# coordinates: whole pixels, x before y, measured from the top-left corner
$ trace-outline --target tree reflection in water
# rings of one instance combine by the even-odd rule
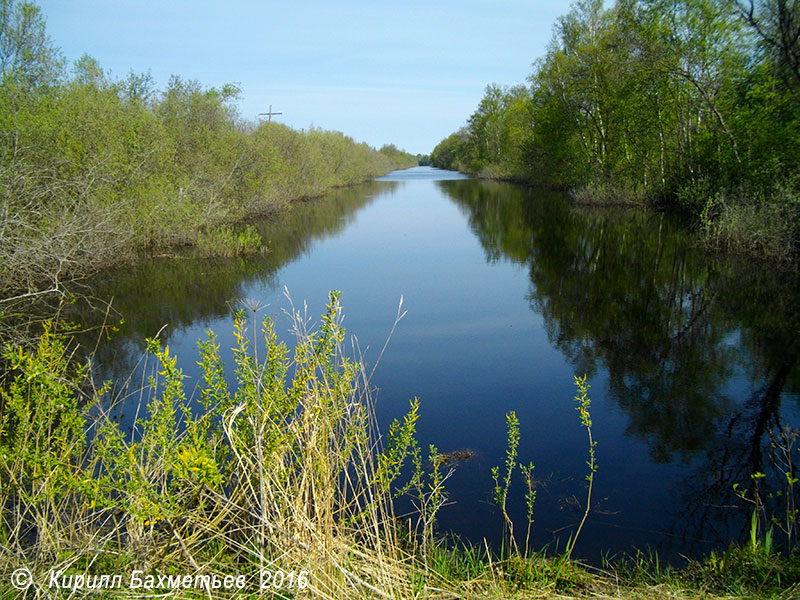
[[[684,461],[688,468],[671,532],[687,541],[729,539],[748,526],[751,509],[734,493],[734,483],[752,488],[751,473],[769,473],[761,485],[763,498],[786,487],[786,477],[774,466],[775,454],[770,439],[786,426],[782,403],[791,395],[796,401],[800,387],[800,281],[795,273],[778,272],[773,267],[710,254],[696,247],[692,234],[661,213],[611,209],[575,210],[561,194],[493,182],[451,181],[436,183],[468,215],[470,226],[485,250],[487,261],[511,260],[529,269],[531,309],[544,317],[550,343],[565,355],[577,373],[608,372],[609,397],[627,416],[627,434],[647,441],[653,462]],[[777,496],[766,509],[767,515],[785,513]]]

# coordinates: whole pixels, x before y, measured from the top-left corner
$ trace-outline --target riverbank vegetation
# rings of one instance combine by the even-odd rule
[[[429,159],[434,166],[455,169],[490,178],[505,178],[570,189],[576,202],[589,204],[649,204],[689,214],[707,243],[782,260],[795,256],[800,245],[800,91],[800,4],[787,0],[764,1],[688,0],[676,3],[659,0],[619,0],[605,10],[600,0],[583,0],[558,21],[547,55],[536,62],[527,86],[489,85],[481,102],[464,127],[438,144]]]
[[[242,254],[262,248],[264,241],[242,223],[249,217],[283,211],[292,200],[316,196],[332,187],[351,185],[396,169],[416,165],[416,158],[388,144],[378,151],[337,132],[312,128],[299,132],[276,122],[249,122],[238,115],[235,102],[240,91],[235,84],[212,88],[173,75],[165,90],[158,90],[149,74],[130,73],[126,78],[113,78],[87,55],[68,67],[46,33],[42,14],[32,3],[4,0],[0,6],[0,272],[0,292],[6,304],[12,298],[29,300],[45,293],[64,295],[71,291],[68,281],[129,260],[141,253],[163,253],[176,246],[195,245],[206,254]]]
[[[95,385],[89,369],[75,358],[72,343],[51,324],[46,324],[34,350],[8,346],[2,354],[12,367],[0,390],[0,596],[69,598],[94,588],[104,597],[154,596],[179,598],[226,597],[412,598],[474,597],[565,598],[790,598],[800,584],[798,555],[777,553],[779,527],[765,528],[764,504],[755,507],[750,542],[677,570],[659,564],[656,554],[638,554],[591,569],[570,558],[580,529],[568,540],[565,553],[536,551],[534,463],[518,464],[519,423],[513,413],[507,414],[508,446],[504,467],[495,469],[494,517],[506,540],[502,550],[451,542],[437,530],[437,518],[448,502],[447,481],[458,460],[432,446],[422,450],[416,440],[420,401],[413,399],[406,415],[396,419],[382,438],[376,426],[367,368],[345,354],[340,295],[333,292],[320,324],[313,324],[306,315],[292,310],[293,350],[278,338],[272,319],[258,320],[258,306],[249,306],[234,315],[234,386],[222,362],[219,342],[213,331],[198,343],[201,381],[191,392],[172,352],[156,339],[147,340],[148,354],[135,379]],[[587,380],[577,377],[576,409],[589,437],[589,483],[603,472],[596,467]],[[509,493],[526,494],[524,546],[505,504]],[[414,511],[401,517],[395,513],[394,501],[410,497]],[[23,593],[11,586],[30,583]],[[791,497],[796,481],[786,480]],[[220,582],[212,592],[204,582]],[[741,497],[758,498],[743,489]]]

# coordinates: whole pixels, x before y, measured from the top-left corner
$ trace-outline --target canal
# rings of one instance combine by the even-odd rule
[[[663,214],[631,210],[574,208],[562,193],[467,178],[459,174],[420,166],[299,204],[289,213],[256,224],[267,243],[266,254],[226,260],[165,257],[107,275],[94,284],[96,298],[113,299],[111,320],[124,319],[117,334],[97,345],[98,375],[122,382],[137,369],[146,338],[157,333],[178,357],[191,389],[198,380],[197,341],[213,328],[231,365],[232,309],[247,305],[275,318],[278,331],[289,339],[288,303],[319,319],[331,290],[341,290],[349,347],[357,347],[371,371],[393,326],[401,298],[404,314],[371,378],[382,428],[407,410],[410,398],[420,397],[419,442],[462,457],[447,484],[449,503],[439,514],[438,529],[476,543],[500,543],[503,519],[492,501],[491,468],[505,461],[506,414],[515,411],[521,430],[518,462],[534,462],[537,489],[532,538],[533,548],[563,549],[585,509],[588,442],[576,411],[574,375],[588,375],[597,465],[589,518],[573,555],[598,563],[601,556],[654,548],[669,560],[706,553],[746,534],[753,507],[734,492],[734,483],[754,494],[753,472],[767,475],[758,481],[768,517],[785,518],[785,500],[768,501],[768,492],[787,491],[780,465],[793,438],[786,428],[800,427],[800,286],[796,277],[766,266],[710,254],[698,246],[692,233]],[[519,533],[525,530],[525,486],[518,472],[509,489],[509,510]],[[133,424],[135,396],[120,409],[121,421]],[[97,310],[75,319],[97,321]]]

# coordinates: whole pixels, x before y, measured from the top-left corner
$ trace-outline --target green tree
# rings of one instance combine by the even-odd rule
[[[0,80],[5,84],[9,79],[27,89],[52,85],[59,79],[62,62],[60,55],[45,32],[45,24],[39,8],[32,3],[13,0],[0,0]]]
[[[796,0],[763,0],[757,4],[754,0],[737,0],[736,4],[738,9],[747,22],[757,33],[769,55],[774,59],[779,73],[796,88],[800,87],[800,3]]]
[[[468,125],[474,163],[478,169],[487,163],[500,161],[501,149],[502,115],[505,107],[503,90],[496,84],[487,85],[484,95],[475,112],[468,121]]]
[[[431,164],[436,167],[440,168],[458,170],[467,170],[468,151],[467,146],[469,138],[466,130],[463,129],[458,132],[452,134],[440,142],[434,149],[431,154]]]

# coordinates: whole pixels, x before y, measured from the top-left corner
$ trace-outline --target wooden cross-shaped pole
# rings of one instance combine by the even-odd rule
[[[272,122],[271,121],[271,117],[274,115],[282,115],[282,112],[273,112],[272,109],[272,105],[269,105],[269,111],[265,113],[259,113],[259,116],[267,115],[268,117],[268,121]]]

